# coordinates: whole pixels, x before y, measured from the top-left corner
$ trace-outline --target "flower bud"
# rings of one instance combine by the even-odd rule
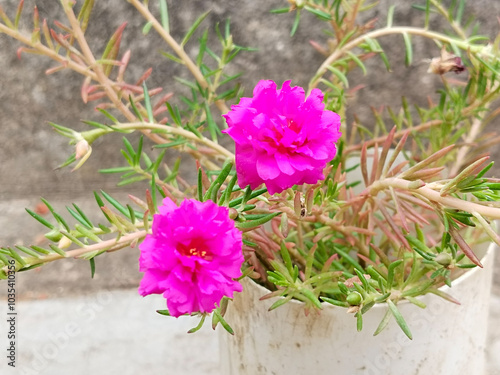
[[[445,267],[448,267],[452,262],[452,256],[448,253],[446,253],[442,252],[444,253],[440,253],[435,257],[435,261],[439,264]]]
[[[233,208],[229,208],[229,218],[233,220],[235,220],[238,216],[239,214],[237,210]]]
[[[453,54],[448,53],[444,46],[441,51],[441,56],[432,59],[429,66],[428,73],[432,73],[441,75],[449,72],[453,71],[458,74],[464,71],[465,67],[462,62],[461,58]]]
[[[450,111],[447,111],[444,117],[446,121],[450,122],[454,120],[455,115],[452,110],[448,110]]]
[[[362,297],[360,293],[355,291],[350,293],[349,293],[346,298],[346,301],[352,306],[356,306],[360,305],[362,301]]]
[[[45,237],[51,241],[54,242],[61,240],[62,236],[62,235],[58,229],[57,231],[56,227],[49,232],[45,234]]]
[[[422,180],[418,179],[419,180],[412,181],[409,183],[408,188],[412,190],[421,188],[422,187],[426,185]]]
[[[59,241],[58,246],[58,248],[63,249],[68,248],[72,243],[72,241],[66,237],[62,237]]]
[[[295,9],[300,9],[304,7],[306,3],[305,0],[289,0],[294,10]]]
[[[77,160],[81,158],[88,153],[90,147],[88,142],[84,139],[81,139],[76,145],[75,157]]]

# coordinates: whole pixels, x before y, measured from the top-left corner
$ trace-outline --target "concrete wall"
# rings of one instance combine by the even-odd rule
[[[47,122],[51,121],[65,126],[83,129],[80,119],[102,120],[89,105],[82,104],[79,91],[83,79],[75,73],[66,71],[45,77],[44,71],[53,66],[52,62],[38,56],[23,54],[20,61],[16,56],[18,43],[0,34],[0,246],[18,243],[31,244],[39,241],[43,229],[24,212],[24,207],[34,208],[40,195],[48,199],[61,209],[74,202],[93,211],[96,207],[91,191],[101,189],[122,197],[126,195],[116,188],[117,176],[98,175],[97,169],[125,165],[118,150],[121,146],[121,135],[112,135],[96,142],[92,156],[84,167],[72,174],[69,169],[53,170],[73,151],[66,139],[54,134]],[[288,5],[286,0],[209,0],[175,1],[168,1],[173,35],[180,39],[195,19],[206,10],[212,10],[203,25],[209,27],[212,37],[214,24],[231,17],[234,42],[240,45],[259,48],[258,52],[244,53],[235,61],[234,71],[246,70],[241,80],[248,94],[259,79],[272,79],[279,82],[292,78],[294,84],[306,85],[310,76],[322,62],[322,57],[309,46],[308,40],[324,41],[322,24],[306,13],[295,37],[289,36],[293,21],[292,14],[272,15],[269,10]],[[148,84],[164,87],[165,91],[181,90],[171,76],[189,77],[187,73],[158,54],[165,46],[153,31],[146,37],[140,34],[144,21],[125,0],[96,1],[95,16],[88,35],[97,56],[101,55],[107,39],[122,22],[129,20],[122,42],[122,50],[132,49],[132,59],[128,73],[131,82],[140,77],[145,69],[151,66],[155,69]],[[86,262],[71,260],[45,266],[38,270],[19,276],[22,292],[27,296],[55,295],[86,291],[103,287],[111,288],[137,285],[140,275],[137,271],[138,249],[129,249],[117,254],[104,255],[96,259],[97,273],[94,282],[89,279],[90,272]],[[366,125],[370,125],[369,107],[398,103],[403,92],[411,102],[424,103],[426,95],[441,85],[438,77],[426,74],[427,65],[423,60],[439,54],[439,48],[413,37],[415,61],[411,67],[388,74],[378,57],[368,64],[373,73],[368,79],[355,71],[353,81],[367,86],[352,99],[352,108],[359,112]],[[493,36],[498,30],[497,18],[500,14],[500,0],[469,1],[466,14],[477,13],[484,33]],[[383,1],[369,16],[379,17],[378,25],[384,25],[387,6],[397,3],[395,25],[422,25],[422,16],[410,7],[414,1]],[[384,39],[382,43],[388,49],[391,62],[396,65],[403,63],[404,47],[401,37]],[[58,1],[36,1],[42,18],[63,19]],[[12,15],[18,0],[3,0],[1,6]],[[124,191],[143,196],[144,186],[137,184]],[[186,49],[192,55],[196,53],[197,43],[191,42]],[[346,122],[352,123],[352,112],[348,112]],[[26,8],[30,8],[34,1],[26,1]],[[27,16],[23,22],[26,26],[30,22]]]

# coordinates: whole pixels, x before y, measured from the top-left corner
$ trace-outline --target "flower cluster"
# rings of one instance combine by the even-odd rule
[[[297,184],[313,184],[324,178],[322,171],[336,153],[335,143],[340,137],[340,118],[336,113],[324,110],[322,91],[315,89],[305,101],[302,87],[290,87],[290,81],[285,82],[281,90],[277,90],[274,81],[260,81],[254,91],[254,98],[243,98],[225,117],[230,127],[227,132],[236,142],[236,170],[240,186],[250,185],[253,190],[264,182],[270,194],[282,191]],[[241,285],[232,279],[241,275],[240,268],[243,261],[241,235],[229,218],[227,208],[221,207],[210,201],[185,200],[179,208],[167,197],[153,220],[153,234],[147,235],[141,246],[140,271],[145,273],[139,289],[140,295],[163,294],[166,299],[170,314],[174,316],[196,312],[211,312],[225,295],[231,299],[234,291],[241,292]]]

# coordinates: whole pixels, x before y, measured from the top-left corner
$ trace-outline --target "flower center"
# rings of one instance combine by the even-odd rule
[[[196,256],[204,258],[207,254],[208,253],[204,250],[200,250],[196,248],[190,248],[187,255],[190,256]]]
[[[206,260],[210,260],[213,258],[212,257],[208,251],[198,244],[196,244],[192,243],[187,246],[179,243],[178,250],[183,256],[191,257],[195,256]]]
[[[288,128],[296,133],[298,133],[300,130],[300,126],[292,119],[287,119],[287,124]]]

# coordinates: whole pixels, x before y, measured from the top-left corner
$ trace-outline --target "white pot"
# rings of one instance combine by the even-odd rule
[[[275,300],[258,300],[269,291],[248,280],[244,285],[244,292],[236,295],[233,302],[229,304],[226,319],[235,331],[234,337],[221,329],[220,346],[222,375],[257,375],[262,374],[293,375],[297,374],[312,375],[334,374],[339,375],[358,375],[467,374],[484,375],[484,356],[489,302],[495,245],[491,244],[482,259],[484,269],[474,268],[455,280],[452,289],[446,287],[440,288],[460,301],[461,305],[454,304],[434,295],[426,295],[420,298],[428,306],[424,310],[410,303],[397,304],[413,334],[413,341],[407,338],[394,320],[377,336],[372,336],[388,307],[384,304],[375,306],[363,316],[363,332],[356,332],[356,319],[343,308],[325,304],[320,315],[310,314],[306,318],[301,302],[292,301],[270,312],[267,310]]]

